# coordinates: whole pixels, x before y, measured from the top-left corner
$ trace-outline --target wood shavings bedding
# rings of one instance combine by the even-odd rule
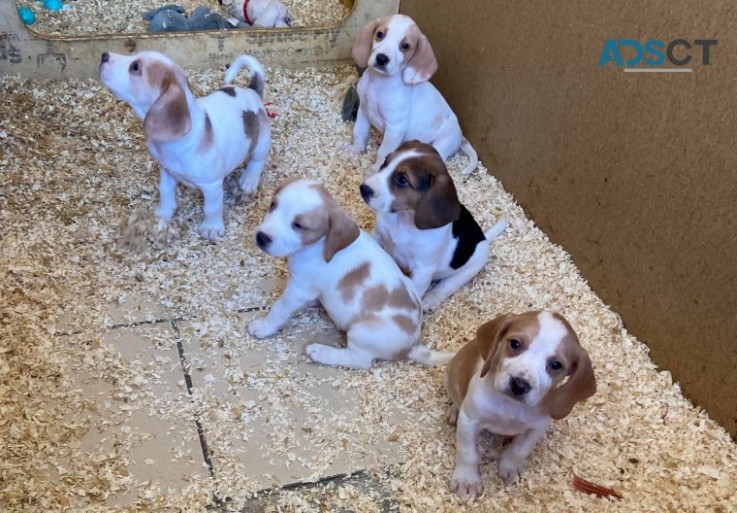
[[[205,6],[227,18],[231,16],[214,0],[72,0],[63,2],[66,7],[63,11],[52,11],[42,8],[42,4],[37,0],[15,0],[18,7],[28,7],[35,12],[37,21],[33,24],[32,29],[42,34],[68,36],[77,35],[131,33],[148,33],[148,21],[142,19],[142,13],[167,5],[180,5],[188,13],[200,6]],[[292,27],[327,26],[338,24],[349,11],[340,0],[282,0],[288,8],[293,20]]]
[[[5,183],[0,191],[0,439],[0,500],[4,511],[203,511],[214,495],[230,498],[224,509],[237,511],[260,486],[242,467],[235,438],[275,462],[306,467],[318,479],[337,457],[366,458],[365,447],[385,447],[401,461],[380,479],[402,511],[496,511],[537,512],[549,505],[564,511],[692,511],[722,513],[736,511],[737,449],[723,429],[683,398],[678,386],[649,360],[646,347],[625,331],[620,320],[589,288],[567,254],[544,236],[483,166],[467,178],[458,175],[466,160],[455,156],[449,164],[462,200],[485,227],[503,213],[511,226],[492,246],[492,256],[482,273],[425,320],[423,336],[428,346],[454,351],[471,339],[478,324],[502,312],[546,308],[562,312],[573,325],[592,357],[599,382],[599,393],[552,427],[530,457],[530,469],[519,484],[503,485],[494,469],[500,441],[495,436],[482,438],[484,495],[478,503],[462,504],[448,490],[455,448],[455,432],[443,422],[447,404],[442,385],[443,368],[425,368],[407,363],[377,365],[371,372],[342,371],[322,375],[305,362],[294,342],[301,332],[329,332],[331,323],[318,308],[303,311],[277,336],[261,343],[245,336],[246,309],[271,304],[277,291],[258,283],[282,280],[285,264],[258,251],[251,239],[276,187],[288,176],[319,179],[364,228],[370,229],[373,217],[356,192],[379,142],[375,136],[365,157],[348,157],[341,149],[351,138],[351,126],[340,122],[341,97],[355,77],[351,66],[328,69],[268,69],[266,101],[274,102],[273,151],[257,194],[250,203],[225,206],[226,237],[214,245],[195,233],[202,215],[200,194],[180,187],[175,225],[160,232],[151,218],[157,199],[157,168],[147,153],[139,120],[96,81],[38,82],[0,79],[0,166]],[[133,415],[139,409],[166,421],[200,418],[217,464],[214,479],[193,477],[182,492],[169,493],[154,482],[137,483],[130,471],[129,439],[123,438],[113,451],[82,449],[81,441],[100,421],[110,423],[75,386],[78,375],[88,375],[111,388],[118,415]],[[152,394],[156,374],[171,370],[172,359],[127,360],[104,338],[111,333],[104,305],[141,297],[183,320],[177,334],[151,335],[155,347],[167,349],[183,339],[192,368],[204,368],[194,394]],[[311,493],[285,492],[275,497],[272,511],[382,511],[377,495],[346,482],[317,487]],[[618,491],[623,498],[616,503],[574,491],[570,483],[574,474]],[[197,95],[222,85],[222,70],[187,73]],[[360,399],[331,409],[321,399],[324,388],[359,394]],[[106,499],[122,489],[138,498],[130,508],[109,506]],[[309,461],[297,455],[296,447],[312,447],[320,455]],[[272,429],[260,437],[253,425],[267,415]],[[300,425],[295,422],[296,411],[310,412]],[[374,457],[376,468],[387,464],[381,453]],[[76,335],[59,337],[62,326]],[[215,387],[226,386],[227,400]],[[258,353],[259,364],[247,364]]]

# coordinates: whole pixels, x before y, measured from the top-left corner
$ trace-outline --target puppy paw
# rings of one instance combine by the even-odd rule
[[[437,309],[442,301],[437,299],[432,294],[428,294],[423,297],[422,302],[423,313],[427,314],[431,313]]]
[[[308,358],[312,361],[318,363],[323,363],[332,364],[332,359],[328,356],[334,349],[321,344],[310,344],[305,347],[305,353]]]
[[[446,417],[446,421],[451,425],[456,425],[459,411],[458,407],[454,404],[451,404],[447,412]]]
[[[259,174],[255,173],[251,173],[249,174],[244,172],[241,176],[238,183],[239,192],[244,195],[251,195],[257,190],[259,183],[260,178]]]
[[[506,482],[513,482],[518,480],[527,468],[528,464],[526,459],[518,459],[504,452],[501,456],[498,463],[498,472],[500,477]]]
[[[366,150],[365,146],[361,147],[360,145],[350,144],[352,143],[346,143],[343,147],[343,151],[346,155],[351,156],[357,156],[363,154]]]
[[[216,225],[202,224],[198,231],[200,235],[207,240],[216,241],[221,237],[225,236],[225,229],[223,225]]]
[[[483,492],[483,487],[480,475],[477,470],[460,467],[456,467],[451,480],[451,492],[457,495],[462,499],[474,499],[480,496]]]
[[[247,329],[248,333],[253,337],[258,339],[262,339],[270,336],[274,334],[278,331],[278,327],[273,326],[269,323],[265,317],[264,318],[256,319],[250,322]]]
[[[155,211],[156,216],[162,221],[166,223],[170,223],[172,219],[175,208],[173,208],[170,206],[165,206],[159,205]]]

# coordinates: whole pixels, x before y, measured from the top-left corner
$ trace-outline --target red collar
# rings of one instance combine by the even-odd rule
[[[253,22],[249,17],[247,12],[247,8],[250,0],[245,0],[243,6],[243,12],[244,20],[248,25],[253,26]]]

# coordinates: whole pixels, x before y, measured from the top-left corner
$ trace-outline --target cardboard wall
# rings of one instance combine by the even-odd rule
[[[732,2],[709,0],[703,2],[633,1],[508,2],[496,0],[402,0],[400,11],[413,17],[432,43],[441,68],[433,80],[457,113],[466,134],[486,164],[552,240],[567,249],[594,290],[621,315],[628,330],[649,345],[652,358],[662,368],[670,370],[689,398],[707,409],[710,415],[737,437],[737,114],[737,6]],[[605,42],[608,38],[637,40],[718,39],[718,45],[711,48],[709,66],[702,62],[701,46],[692,48],[691,73],[627,73],[613,64],[598,66]],[[674,54],[679,60],[687,55],[680,46]],[[632,59],[635,51],[625,50],[624,57]]]

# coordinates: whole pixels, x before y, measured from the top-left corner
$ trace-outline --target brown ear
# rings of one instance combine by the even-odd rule
[[[437,71],[438,65],[436,58],[428,39],[424,34],[420,34],[418,40],[417,48],[405,67],[402,74],[403,80],[407,85],[416,85],[428,81],[434,74]]]
[[[329,214],[328,227],[323,254],[326,262],[330,262],[336,253],[344,249],[356,240],[360,234],[360,230],[358,226],[346,211],[336,205],[331,210]]]
[[[484,377],[490,370],[494,356],[499,345],[507,331],[514,317],[514,314],[505,314],[481,325],[477,330],[475,340],[482,358],[484,359],[484,364],[481,370],[480,377]]]
[[[429,188],[422,197],[416,206],[414,222],[417,229],[426,229],[437,228],[448,224],[459,218],[461,213],[461,205],[458,199],[455,187],[451,178],[446,172],[435,177]]]
[[[567,382],[563,385],[549,392],[544,401],[544,406],[548,411],[549,415],[556,420],[562,419],[570,413],[576,403],[585,399],[593,395],[596,391],[596,383],[591,362],[587,352],[581,347],[577,357],[573,364],[573,369]]]
[[[373,43],[373,38],[376,28],[382,20],[380,19],[376,19],[357,31],[354,36],[351,52],[351,55],[356,65],[361,68],[364,68],[368,66],[368,61],[371,54]]]
[[[191,129],[191,120],[186,97],[183,87],[176,78],[174,71],[168,70],[161,83],[160,96],[149,109],[144,120],[144,133],[150,139],[157,142],[170,142],[187,134]]]

